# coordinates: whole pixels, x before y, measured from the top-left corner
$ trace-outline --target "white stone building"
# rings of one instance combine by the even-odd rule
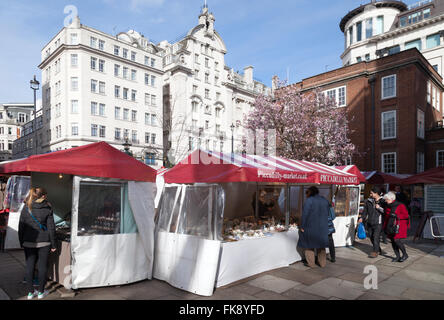
[[[184,38],[175,43],[162,42],[158,45],[164,50],[163,62],[164,66],[164,147],[164,152],[172,163],[176,162],[184,157],[189,151],[199,148],[214,151],[233,152],[242,152],[242,138],[245,134],[241,124],[254,103],[255,97],[259,94],[271,94],[271,89],[253,78],[253,66],[246,66],[242,75],[225,65],[225,56],[227,48],[222,38],[215,29],[215,16],[208,11],[208,7],[204,6],[198,20],[198,25],[191,29]]]
[[[158,116],[162,109],[162,59],[156,46],[134,30],[112,36],[81,24],[78,16],[68,27],[64,27],[43,49],[39,67],[42,71],[41,89],[42,97],[42,110],[37,119],[37,153],[43,153],[65,149],[94,142],[105,141],[123,151],[123,145],[126,141],[131,145],[130,149],[136,157],[154,166],[160,166],[162,162],[162,126]],[[31,130],[30,134],[16,141],[14,156],[17,159],[34,153],[28,141],[34,137]]]
[[[204,5],[196,27],[192,28],[184,38],[174,44],[164,40],[156,45],[137,32],[131,31],[112,36],[81,24],[77,16],[69,26],[62,29],[41,51],[42,86],[41,90],[43,103],[41,115],[37,120],[37,134],[38,154],[64,149],[104,140],[122,151],[125,138],[129,140],[131,150],[136,157],[156,167],[166,164],[174,164],[195,148],[230,152],[233,132],[234,151],[239,151],[243,133],[240,124],[259,93],[270,93],[270,89],[260,82],[253,79],[253,66],[245,67],[243,75],[225,66],[224,56],[228,52],[224,42],[214,28],[214,17]],[[32,154],[32,125],[29,134],[15,142],[14,158],[20,158]]]
[[[444,58],[444,0],[427,0],[408,6],[401,1],[375,1],[358,7],[344,16],[340,23],[340,27],[345,39],[345,49],[341,57],[343,66],[373,59],[408,49],[416,47],[437,71],[442,77]]]
[[[13,147],[13,142],[24,134],[22,126],[32,118],[33,111],[34,107],[34,103],[4,103],[0,105],[0,161],[3,161],[12,159]]]

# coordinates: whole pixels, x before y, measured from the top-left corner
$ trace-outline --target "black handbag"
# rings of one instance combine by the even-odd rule
[[[389,235],[395,235],[399,233],[400,224],[398,223],[400,222],[398,216],[394,213],[391,212],[389,215],[387,224],[385,230],[386,234]]]

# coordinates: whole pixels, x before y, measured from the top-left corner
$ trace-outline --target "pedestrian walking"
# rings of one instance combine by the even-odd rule
[[[56,249],[55,236],[55,225],[51,206],[47,200],[47,196],[46,191],[42,188],[31,188],[25,200],[25,205],[22,210],[18,229],[20,245],[24,248],[26,261],[26,275],[25,277],[28,288],[28,299],[32,299],[36,296],[40,299],[44,298],[48,293],[45,289],[47,279],[48,259],[50,251],[54,253]],[[34,290],[33,281],[34,270],[36,265],[38,259],[38,291]]]
[[[363,222],[366,227],[367,233],[371,241],[372,245],[372,251],[369,255],[370,258],[375,258],[382,253],[380,246],[380,237],[382,229],[384,209],[379,203],[382,198],[381,195],[382,193],[379,187],[373,187],[370,192],[370,197],[365,201],[364,208],[362,215],[358,222],[360,223]]]
[[[391,241],[394,252],[396,256],[393,260],[393,262],[402,262],[409,258],[402,240],[407,237],[407,231],[410,226],[408,211],[404,204],[396,201],[396,196],[394,192],[389,192],[383,197],[387,203],[386,211],[386,215],[383,227],[385,232],[387,233],[387,236]],[[402,256],[400,255],[400,251],[402,252]]]
[[[320,267],[325,267],[326,263],[326,249],[329,245],[328,236],[328,218],[330,205],[327,199],[319,195],[319,191],[317,187],[313,186],[306,191],[307,200],[304,202],[298,243],[298,247],[303,248],[308,267],[315,267],[315,248],[317,251],[317,256]]]
[[[336,261],[335,256],[335,246],[333,236],[334,232],[335,234],[335,229],[333,221],[336,217],[335,214],[334,209],[331,205],[329,209],[328,222],[328,233],[329,245],[329,249],[330,261],[334,263]]]

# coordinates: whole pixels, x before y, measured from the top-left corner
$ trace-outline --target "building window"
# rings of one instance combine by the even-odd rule
[[[349,35],[349,45],[352,45],[353,43],[353,26],[349,27],[348,33]]]
[[[91,127],[91,136],[96,137],[97,137],[98,133],[98,125],[94,124],[92,124]]]
[[[71,67],[77,67],[78,65],[78,55],[76,54],[71,54]]]
[[[156,77],[155,76],[151,76],[151,86],[154,87],[155,87],[156,79]]]
[[[132,130],[132,134],[131,139],[133,143],[138,143],[137,135],[137,131],[136,130]]]
[[[444,167],[444,150],[437,150],[436,153],[436,166],[439,167]]]
[[[151,104],[152,106],[156,106],[156,95],[151,95]]]
[[[144,58],[144,64],[148,66],[149,64],[149,62],[150,58],[146,56]]]
[[[136,122],[137,120],[137,111],[133,110],[132,109],[131,115],[132,113],[131,121]]]
[[[115,86],[115,96],[116,98],[120,98],[120,86]]]
[[[128,50],[127,49],[123,49],[123,58],[127,58],[126,59],[128,58]]]
[[[132,101],[136,101],[136,99],[137,91],[135,90],[131,90],[131,99]]]
[[[92,48],[96,48],[97,46],[97,39],[93,37],[91,37],[90,40],[90,45]]]
[[[382,131],[381,135],[383,140],[386,139],[392,139],[396,138],[396,112],[394,109],[393,111],[383,112],[381,115],[381,125]]]
[[[153,133],[151,136],[151,142],[152,144],[156,144],[156,134]]]
[[[128,68],[127,67],[123,67],[123,77],[124,79],[128,79]]]
[[[365,56],[365,60],[368,61],[370,60],[370,54],[366,54]]]
[[[413,48],[417,48],[420,52],[422,49],[422,44],[421,39],[418,39],[408,42],[405,43],[405,50],[406,50]]]
[[[431,9],[429,8],[430,9],[425,9],[423,12],[423,19],[426,19],[430,17],[431,13]]]
[[[71,91],[78,91],[78,77],[71,77]]]
[[[194,101],[192,103],[192,112],[197,113],[198,111],[198,102]]]
[[[148,144],[150,143],[150,133],[145,133],[145,143]]]
[[[100,127],[99,125],[99,137],[104,138],[106,137],[106,127],[101,125]]]
[[[105,94],[105,82],[99,82],[99,93],[101,94]]]
[[[145,85],[149,85],[149,74],[145,73],[145,78],[144,76],[145,81]]]
[[[426,37],[426,45],[427,49],[433,48],[440,45],[440,33],[435,34],[431,35],[430,35]]]
[[[150,95],[149,94],[145,94],[145,105],[150,105]]]
[[[383,77],[381,81],[382,83],[382,91],[381,89],[382,95],[382,99],[393,98],[391,97],[396,97],[396,75],[389,75],[391,76]]]
[[[78,136],[78,123],[72,123],[71,126],[71,135],[74,136]]]
[[[115,55],[119,56],[120,48],[119,46],[114,46],[114,55]]]
[[[376,19],[375,31],[375,35],[376,35],[380,34],[384,32],[384,16],[378,16]]]
[[[381,171],[384,173],[396,173],[396,153],[394,152],[390,153],[383,153],[382,156],[382,160]]]
[[[121,140],[121,129],[119,128],[115,128],[115,140]]]
[[[424,171],[424,153],[422,152],[417,152],[417,173],[420,173]]]
[[[157,116],[156,114],[152,114],[151,117],[151,124],[152,126],[156,126],[157,122]]]
[[[145,125],[150,125],[150,118],[151,120],[150,115],[149,113],[145,113]]]
[[[120,112],[121,108],[116,106],[115,109],[115,119],[120,119]]]
[[[129,109],[123,109],[123,120],[124,120],[128,121],[129,119]]]
[[[101,116],[105,116],[105,104],[99,104],[99,115]]]
[[[73,114],[77,114],[78,112],[78,100],[71,100],[71,113]]]
[[[155,68],[153,67],[155,67],[156,60],[153,58],[151,58],[151,67]]]
[[[423,111],[419,109],[417,111],[417,137],[424,139],[425,137],[425,116]]]
[[[373,35],[373,22],[372,18],[368,18],[370,19],[366,19],[366,37],[367,39],[372,37]]]
[[[78,43],[78,38],[76,33],[72,33],[71,35],[70,33],[70,44],[73,45],[77,45]]]
[[[398,45],[391,47],[388,49],[388,55],[392,55],[400,52],[400,46]]]
[[[90,62],[91,71],[92,70],[96,70],[97,58],[93,57],[91,57]]]
[[[131,72],[131,79],[132,81],[136,81],[137,75],[137,71],[132,69]]]
[[[91,83],[91,92],[96,93],[97,91],[97,80],[93,80],[92,78]]]
[[[357,42],[361,41],[362,39],[362,22],[358,22],[356,25],[357,38]]]
[[[105,41],[103,40],[99,40],[99,50],[104,51],[104,49]]]
[[[91,115],[98,115],[97,102],[91,102]]]
[[[131,60],[135,62],[136,60],[136,52],[131,51]]]
[[[103,60],[99,60],[99,70],[100,72],[104,72],[105,65],[105,61]]]
[[[431,83],[429,80],[427,83],[427,101],[430,105],[431,101]]]
[[[123,88],[123,99],[128,100],[128,93],[129,89],[127,88]]]
[[[357,62],[358,63],[362,61],[362,58],[360,57],[358,57],[356,58]]]
[[[209,89],[205,89],[205,97],[206,99],[210,99],[210,90]]]
[[[114,68],[114,75],[117,77],[119,77],[120,73],[120,65],[116,65],[115,63]]]
[[[346,86],[336,88],[327,90],[323,92],[327,97],[334,100],[336,104],[337,107],[342,107],[346,106]]]

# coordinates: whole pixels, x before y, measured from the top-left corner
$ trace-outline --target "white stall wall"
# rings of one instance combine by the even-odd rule
[[[204,296],[210,296],[213,294],[219,258],[220,248],[220,241],[203,239],[199,237],[187,235],[171,233],[159,231],[156,237],[155,257],[154,268],[154,278],[165,281],[173,286],[189,292]]]

